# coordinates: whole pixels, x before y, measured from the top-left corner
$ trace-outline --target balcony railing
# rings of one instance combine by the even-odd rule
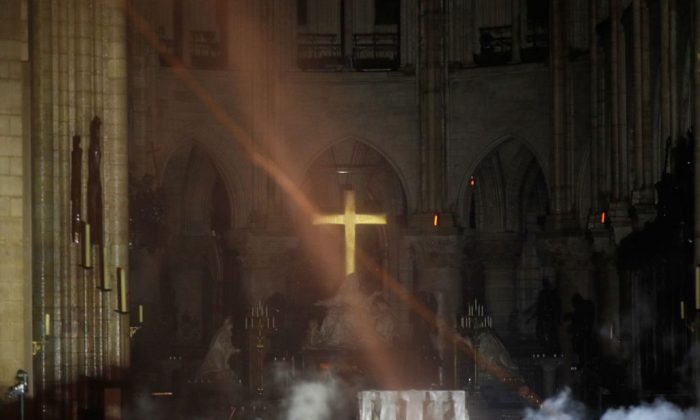
[[[344,62],[342,52],[342,46],[338,35],[325,33],[298,33],[298,65],[303,70],[337,70],[342,69]]]
[[[191,62],[193,67],[213,69],[222,67],[223,62],[222,57],[223,57],[220,43],[216,38],[215,32],[211,31],[191,31]]]
[[[400,63],[399,54],[399,36],[395,33],[358,33],[353,35],[353,55],[352,59],[353,65],[356,70],[394,70],[398,69]]]
[[[474,60],[477,65],[482,66],[488,66],[506,64],[512,60],[512,53],[513,41],[512,26],[495,26],[493,27],[483,27],[479,28],[480,38],[479,37],[480,47],[480,53],[474,55]]]

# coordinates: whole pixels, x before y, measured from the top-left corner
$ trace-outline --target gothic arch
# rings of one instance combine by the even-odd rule
[[[300,188],[318,208],[320,212],[335,211],[342,207],[342,190],[345,185],[352,185],[357,193],[358,210],[365,212],[380,212],[388,214],[389,224],[370,229],[363,229],[364,234],[358,235],[358,249],[363,248],[364,252],[359,254],[357,268],[361,278],[368,280],[368,284],[380,278],[384,282],[386,273],[392,277],[397,277],[398,273],[400,227],[404,224],[408,212],[405,194],[401,180],[395,168],[381,152],[367,142],[351,137],[346,137],[330,144],[313,157],[312,162],[306,166],[303,180],[300,184]],[[306,238],[301,241],[309,245],[310,249],[315,248],[312,244],[323,247],[325,252],[334,247],[336,241],[330,241],[329,232],[323,233],[327,241],[324,245],[320,235],[316,234],[314,238]],[[325,256],[329,266],[343,265],[340,261],[330,264],[332,256]],[[307,224],[301,218],[297,218],[298,225]],[[332,267],[325,276],[333,278]],[[362,264],[363,259],[372,260],[370,264]]]
[[[404,204],[407,212],[409,208],[414,208],[413,203],[415,203],[405,175],[398,164],[376,143],[364,138],[351,135],[335,138],[322,146],[316,153],[312,154],[308,160],[302,166],[303,169],[301,173],[301,183],[305,182],[312,167],[323,155],[336,146],[345,142],[357,142],[369,148],[381,156],[391,168],[399,181],[404,200]]]
[[[240,226],[244,221],[244,215],[247,214],[246,200],[240,199],[246,196],[235,163],[224,164],[224,162],[237,162],[237,157],[234,152],[234,142],[229,143],[229,148],[224,147],[218,135],[204,135],[204,130],[200,131],[187,128],[185,135],[181,136],[175,144],[169,151],[160,175],[160,188],[167,188],[173,177],[178,179],[177,171],[183,169],[178,167],[183,165],[183,159],[187,158],[194,149],[199,150],[208,160],[222,181],[229,204],[229,218],[231,222],[231,227]],[[195,135],[196,131],[200,133]]]
[[[470,224],[471,212],[475,213],[477,230],[495,231],[521,231],[525,226],[526,210],[532,205],[531,196],[548,195],[546,179],[540,161],[527,142],[512,136],[505,136],[495,141],[479,155],[464,177],[460,189],[459,205],[462,222],[465,226]],[[471,176],[475,176],[475,186],[471,187],[469,183]],[[546,209],[546,203],[533,203]],[[543,191],[537,192],[533,190],[538,188]],[[471,203],[474,196],[475,203]]]

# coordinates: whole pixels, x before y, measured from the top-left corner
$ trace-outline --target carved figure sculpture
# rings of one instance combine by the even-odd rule
[[[229,316],[224,321],[222,326],[216,332],[212,340],[208,351],[196,375],[195,380],[199,381],[220,379],[227,375],[233,375],[233,371],[229,368],[228,360],[233,354],[240,351],[233,346],[232,340],[232,334],[233,322]]]
[[[81,226],[82,186],[82,156],[81,139],[79,135],[73,136],[73,147],[71,153],[71,179],[70,192],[71,212],[72,234],[72,240],[76,243],[80,242],[80,237],[82,230]]]

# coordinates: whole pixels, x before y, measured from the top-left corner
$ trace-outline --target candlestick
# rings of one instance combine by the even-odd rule
[[[124,269],[120,267],[117,268],[118,290],[118,311],[122,313],[127,313],[127,295],[126,274]]]
[[[51,317],[49,313],[47,313],[45,314],[44,331],[44,335],[47,337],[51,335]]]
[[[92,268],[92,258],[91,239],[90,224],[85,222],[84,229],[84,233],[83,256],[83,266],[86,268]]]
[[[138,318],[139,324],[142,324],[144,320],[144,308],[142,304],[138,305]]]

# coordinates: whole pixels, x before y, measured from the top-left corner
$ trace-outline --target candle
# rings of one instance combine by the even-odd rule
[[[683,320],[685,319],[685,305],[684,301],[680,301],[680,319]]]
[[[51,335],[51,317],[49,313],[47,313],[45,314],[44,331],[44,335],[47,337]]]
[[[92,268],[91,242],[90,225],[89,223],[85,223],[84,228],[84,233],[83,256],[83,264],[85,268]]]
[[[119,294],[118,299],[118,311],[123,313],[127,313],[127,295],[126,274],[124,268],[117,267],[118,290]]]
[[[138,316],[139,324],[142,324],[144,320],[144,309],[142,304],[138,305]]]

